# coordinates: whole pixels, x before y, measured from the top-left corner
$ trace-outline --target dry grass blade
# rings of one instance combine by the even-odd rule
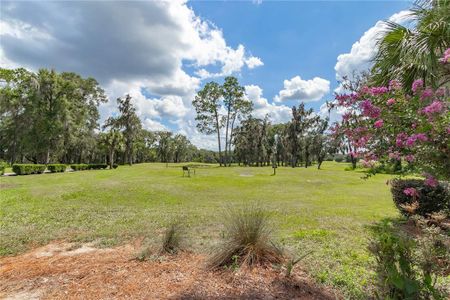
[[[280,263],[282,260],[282,252],[271,240],[271,236],[272,230],[268,214],[257,205],[253,204],[239,208],[232,208],[227,211],[224,224],[225,228],[225,240],[215,249],[215,253],[209,259],[209,267],[216,268],[230,265],[235,263],[237,257],[237,263],[242,266],[243,265],[249,266],[270,263]]]
[[[160,254],[174,254],[178,252],[181,248],[182,231],[182,227],[180,222],[175,221],[170,223],[169,223],[167,227],[165,229],[160,250]]]

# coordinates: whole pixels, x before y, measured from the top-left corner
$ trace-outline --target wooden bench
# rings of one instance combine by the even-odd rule
[[[189,178],[190,176],[190,170],[192,169],[187,166],[182,166],[183,173],[183,177],[185,177],[186,172],[188,176]],[[195,174],[195,168],[192,168],[194,172],[194,176]]]

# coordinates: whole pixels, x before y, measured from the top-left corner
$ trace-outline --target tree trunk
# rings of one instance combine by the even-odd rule
[[[228,164],[228,133],[230,118],[230,105],[229,103],[228,108],[226,123],[226,133],[225,146],[225,166],[229,165]]]
[[[222,157],[221,148],[220,131],[220,128],[218,114],[217,109],[215,112],[216,125],[217,135],[218,142],[219,156],[219,165],[222,166],[223,161]]]

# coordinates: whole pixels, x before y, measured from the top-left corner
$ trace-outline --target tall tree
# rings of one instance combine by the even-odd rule
[[[135,142],[142,127],[142,125],[136,113],[136,109],[132,102],[132,98],[130,95],[126,95],[125,97],[117,99],[120,116],[117,120],[123,129],[123,134],[125,142],[125,161],[127,161],[129,165],[133,165],[133,146]]]
[[[251,112],[252,108],[252,102],[244,98],[244,94],[245,90],[244,87],[240,86],[238,81],[236,77],[230,76],[225,78],[225,81],[222,87],[222,91],[224,102],[224,106],[226,111],[225,122],[225,165],[231,164],[229,156],[231,152],[231,147],[234,127],[236,119],[243,116],[247,115]]]
[[[195,109],[197,114],[196,119],[197,123],[197,127],[201,133],[210,134],[216,133],[217,137],[219,154],[219,162],[222,167],[223,161],[221,146],[221,138],[220,131],[223,126],[221,121],[221,117],[219,111],[221,104],[222,91],[221,87],[218,83],[212,82],[208,82],[203,89],[198,92],[194,99],[192,103]]]
[[[104,129],[108,128],[109,131],[101,134],[100,139],[101,143],[105,146],[108,152],[110,169],[112,169],[114,164],[114,156],[115,152],[121,148],[123,141],[123,136],[120,130],[120,124],[118,118],[111,117],[107,119],[103,128]]]

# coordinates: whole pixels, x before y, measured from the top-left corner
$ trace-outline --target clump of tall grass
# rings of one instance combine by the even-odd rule
[[[162,254],[176,254],[181,248],[181,244],[183,228],[180,222],[176,221],[173,221],[168,224],[164,230],[163,236],[159,253]]]
[[[225,212],[224,225],[225,229],[224,236],[224,240],[216,248],[208,263],[209,267],[216,268],[233,265],[237,263],[240,266],[248,266],[282,262],[283,258],[282,251],[272,241],[272,228],[269,214],[265,211],[257,204],[253,204],[238,208],[231,208]]]
[[[181,222],[177,221],[170,221],[164,228],[162,238],[157,245],[147,246],[141,249],[141,251],[137,254],[136,259],[142,261],[156,259],[166,254],[175,254],[181,250],[182,250],[182,242],[184,231],[184,229]]]

